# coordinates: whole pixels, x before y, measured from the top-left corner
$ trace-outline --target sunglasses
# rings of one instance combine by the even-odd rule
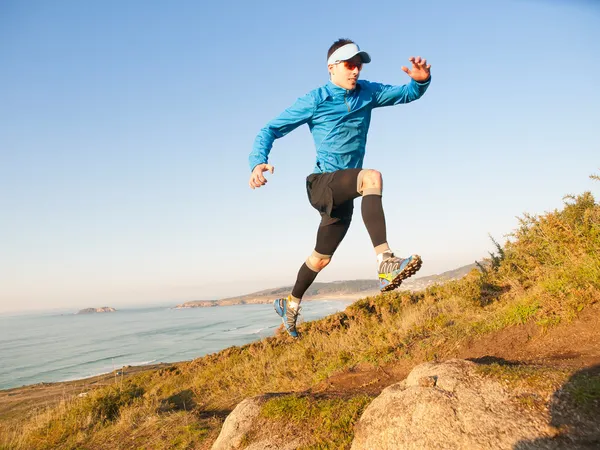
[[[350,61],[343,61],[343,63],[346,68],[347,69],[352,71],[353,70],[357,69],[360,71],[362,68],[363,63],[354,63]]]

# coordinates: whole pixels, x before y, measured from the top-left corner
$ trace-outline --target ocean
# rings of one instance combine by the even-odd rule
[[[78,315],[74,314],[44,313],[16,315],[0,315],[0,390],[43,382],[70,381],[110,372],[127,365],[136,366],[189,360],[233,346],[239,346],[274,334],[281,321],[270,304],[180,309],[157,307],[118,309],[116,312]],[[301,316],[304,321],[312,321],[345,309],[353,301],[347,300],[317,300],[303,303]]]

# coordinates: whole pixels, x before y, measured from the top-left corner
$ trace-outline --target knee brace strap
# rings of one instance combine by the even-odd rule
[[[310,256],[314,257],[320,260],[324,260],[331,259],[332,255],[324,255],[319,253],[315,251],[314,250]],[[306,259],[306,264],[308,268],[315,272],[320,272],[321,269],[316,267],[312,265],[310,261],[310,257]]]

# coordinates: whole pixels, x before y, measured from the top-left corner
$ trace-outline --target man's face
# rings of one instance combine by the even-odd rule
[[[359,54],[347,61],[343,61],[337,64],[332,64],[328,66],[331,77],[331,81],[335,84],[345,89],[350,90],[355,88],[362,66],[362,60]]]

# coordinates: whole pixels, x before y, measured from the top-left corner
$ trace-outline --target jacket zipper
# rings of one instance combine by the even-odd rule
[[[347,107],[349,113],[350,111],[351,113],[351,109],[350,106],[347,101],[346,99],[348,91],[346,91],[344,97],[344,101]]]

